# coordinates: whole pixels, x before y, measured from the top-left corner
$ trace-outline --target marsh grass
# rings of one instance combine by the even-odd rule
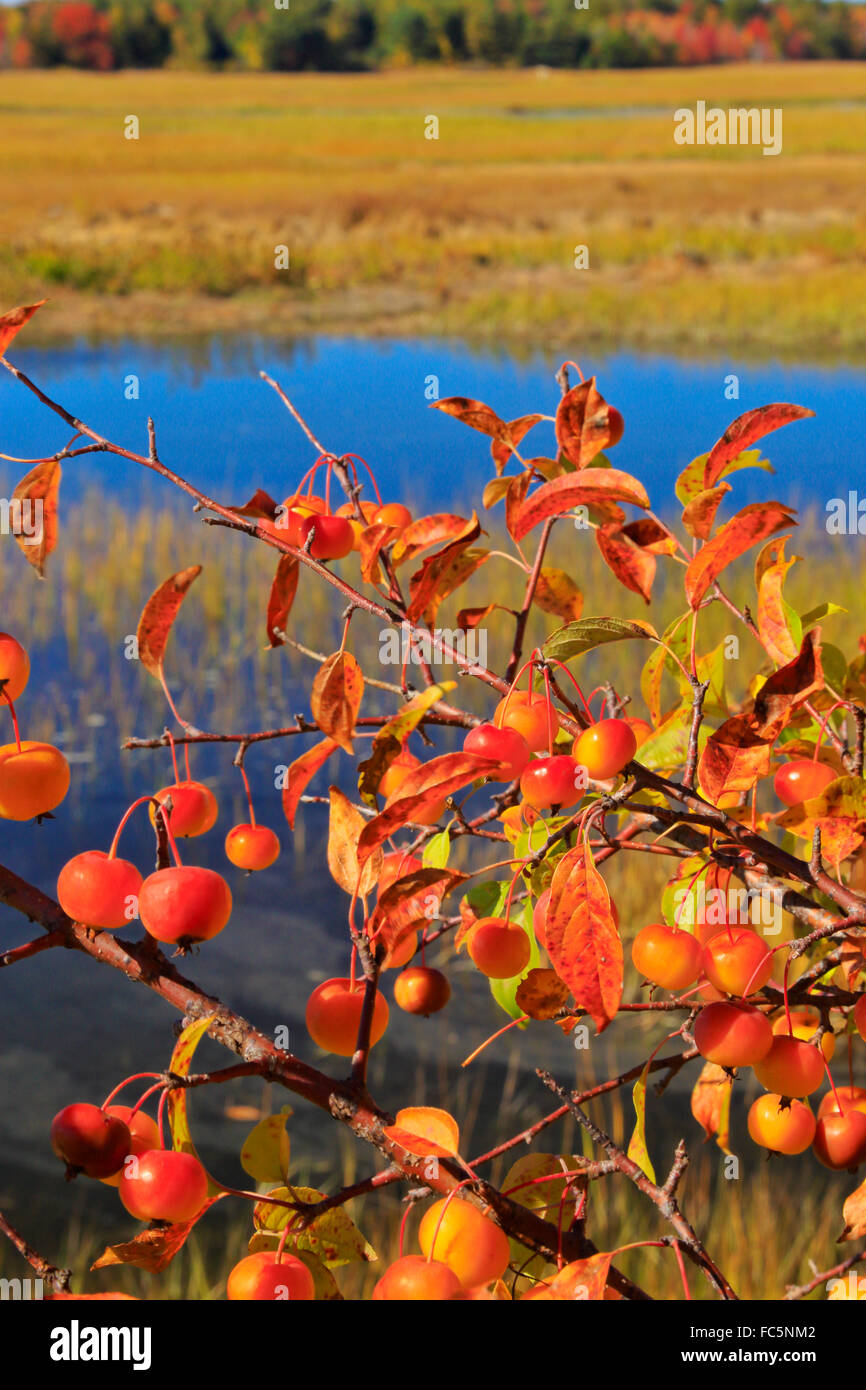
[[[866,92],[862,64],[811,64],[622,73],[413,71],[363,75],[6,73],[2,82],[4,215],[0,244],[0,301],[19,303],[48,292],[56,302],[32,332],[38,338],[83,331],[160,334],[210,328],[461,333],[477,339],[538,342],[552,332],[621,345],[735,345],[739,351],[857,355],[865,345]],[[766,159],[754,148],[674,146],[672,111],[700,97],[711,103],[783,107],[784,154]],[[589,246],[591,274],[573,270],[574,245]],[[140,116],[141,139],[123,139],[124,112]],[[439,140],[424,139],[424,118],[432,112],[440,121]],[[290,269],[274,270],[276,245],[290,247]]]

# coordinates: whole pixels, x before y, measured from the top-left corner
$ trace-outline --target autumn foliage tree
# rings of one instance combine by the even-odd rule
[[[246,779],[250,820],[229,830],[224,849],[231,865],[279,877],[279,837],[257,823],[243,753],[262,739],[301,745],[285,776],[281,802],[290,834],[311,781],[342,750],[356,761],[352,787],[331,786],[329,838],[321,853],[348,903],[345,974],[317,986],[305,1011],[310,1039],[345,1064],[314,1068],[180,973],[185,953],[231,927],[232,895],[225,875],[195,864],[195,839],[212,832],[219,812],[211,791],[186,773],[144,800],[154,826],[157,866],[150,874],[118,854],[128,810],[108,851],[89,842],[58,873],[57,902],[0,867],[0,900],[39,923],[43,934],[3,955],[4,967],[65,946],[155,992],[184,1017],[167,1067],[123,1080],[100,1106],[74,1097],[53,1121],[50,1142],[71,1173],[114,1183],[129,1218],[129,1240],[109,1248],[97,1263],[163,1270],[216,1201],[249,1202],[253,1213],[249,1255],[226,1275],[229,1299],[339,1298],[338,1265],[376,1257],[345,1209],[358,1195],[401,1183],[422,1210],[416,1246],[381,1273],[376,1300],[649,1298],[618,1266],[629,1235],[601,1251],[592,1238],[597,1185],[632,1184],[659,1212],[658,1260],[677,1259],[687,1297],[689,1264],[723,1300],[738,1297],[678,1198],[689,1155],[683,1139],[657,1179],[646,1146],[647,1087],[691,1072],[693,1114],[707,1135],[728,1153],[730,1104],[752,1072],[762,1091],[747,1115],[751,1142],[779,1156],[813,1152],[816,1183],[826,1169],[857,1171],[866,1161],[866,1090],[832,1075],[830,1061],[853,1057],[866,1035],[865,658],[821,646],[831,604],[798,615],[783,596],[794,512],[778,500],[736,507],[737,473],[760,464],[759,441],[813,412],[778,403],[744,413],[677,478],[678,525],[656,516],[644,483],[610,462],[624,420],[572,363],[560,368],[555,409],[509,420],[479,401],[453,397],[434,406],[481,436],[493,464],[482,508],[501,507],[524,592],[514,613],[491,604],[460,610],[460,633],[489,621],[514,628],[506,669],[490,670],[435,626],[440,605],[492,561],[477,511],[413,516],[408,502],[384,502],[362,459],[331,454],[267,377],[314,450],[311,467],[279,503],[260,490],[241,508],[211,498],[160,461],[154,425],[141,455],[112,443],[48,396],[2,355],[38,305],[0,318],[1,364],[71,429],[60,454],[32,461],[12,500],[42,509],[41,541],[20,548],[43,575],[57,536],[60,468],[95,450],[136,463],[185,491],[229,543],[257,543],[276,552],[273,585],[262,623],[272,648],[287,642],[299,584],[327,585],[344,625],[340,649],[319,660],[305,715],[278,729],[204,733],[180,718],[163,674],[167,641],[200,567],[169,575],[144,605],[137,635],[140,663],[165,691],[177,728],[134,745],[185,751],[203,740],[223,742]],[[524,1028],[528,1053],[541,1029],[629,1035],[642,1017],[661,1013],[670,1025],[664,1041],[636,1066],[580,1092],[539,1071],[539,1107],[524,1129],[472,1159],[461,1151],[459,1116],[407,1102],[394,1117],[367,1090],[369,1052],[389,1029],[389,980],[397,1007],[419,1016],[449,1007],[448,972],[427,967],[424,948],[447,937],[487,979],[506,1026]],[[243,1146],[242,1163],[258,1190],[229,1189],[207,1173],[191,1138],[190,1092],[244,1076],[262,1076],[346,1127],[380,1156],[360,1182],[325,1193],[289,1181],[284,1111],[260,1121]],[[26,740],[29,660],[16,633],[0,635],[0,679],[13,737],[0,751],[0,816],[32,821],[62,805],[70,774],[60,750]],[[682,592],[681,613],[663,629],[609,611],[586,617],[574,578],[546,561],[555,526],[591,533],[614,580],[650,604],[656,583]],[[635,935],[625,931],[604,875],[613,856],[665,855],[672,866],[666,888]],[[361,624],[403,629],[423,683],[381,682],[352,651]],[[706,640],[709,617],[721,609],[763,653],[734,700],[724,689],[724,651]],[[790,1298],[858,1264],[866,1231],[866,1184],[844,1202],[844,1256]],[[599,1125],[592,1100],[629,1085],[637,1119],[626,1151]],[[454,683],[435,680],[430,644],[487,695],[485,718],[463,710]],[[639,691],[617,690],[614,659],[622,642],[646,652]],[[221,1071],[193,1072],[195,1047],[208,1034],[238,1058]],[[2,1230],[66,1298],[69,1281],[2,1218]],[[741,609],[728,594],[728,572],[754,555],[754,601]],[[559,1154],[555,1127],[568,1114],[584,1129],[591,1157]],[[580,684],[582,656],[597,649],[610,659],[606,686],[587,695]],[[453,866],[454,846],[470,839],[484,867],[470,874]],[[487,1164],[508,1153],[516,1160],[499,1187],[485,1177]],[[364,711],[371,682],[393,703],[385,716]],[[529,440],[552,426],[552,453],[533,454]],[[533,646],[540,614],[562,622]]]

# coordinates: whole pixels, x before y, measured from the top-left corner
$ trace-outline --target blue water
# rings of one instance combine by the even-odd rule
[[[259,486],[283,498],[313,460],[313,449],[258,372],[261,367],[278,378],[328,450],[363,454],[375,470],[385,497],[404,497],[416,509],[471,508],[492,472],[488,440],[429,407],[424,390],[435,375],[440,393],[477,397],[508,418],[557,406],[556,359],[522,361],[443,344],[321,340],[289,347],[262,339],[185,348],[127,343],[46,350],[15,346],[12,357],[45,391],[115,442],[146,452],[146,416],[153,415],[163,461],[225,502],[240,504]],[[176,1017],[161,1001],[72,952],[52,952],[4,972],[0,1035],[0,1090],[10,1098],[0,1115],[0,1204],[35,1237],[41,1225],[56,1233],[69,1220],[70,1193],[46,1143],[51,1114],[71,1099],[100,1099],[123,1074],[167,1064]],[[611,460],[642,478],[658,511],[671,509],[675,476],[695,455],[708,449],[736,414],[772,400],[791,400],[815,409],[816,418],[786,428],[764,441],[779,477],[748,471],[733,479],[737,505],[771,496],[817,506],[858,486],[866,409],[866,371],[769,364],[742,369],[739,400],[724,399],[730,360],[703,362],[612,354],[581,364],[626,418],[626,433]],[[320,977],[346,973],[346,899],[323,871],[326,814],[320,806],[303,808],[304,840],[293,843],[268,785],[275,754],[264,746],[247,759],[263,820],[279,830],[285,853],[267,875],[230,874],[236,909],[226,932],[184,967],[193,978],[269,1030],[285,1023],[300,1057],[320,1063],[303,1025],[304,1000]],[[58,731],[57,740],[74,759],[76,785],[55,819],[38,828],[6,825],[0,832],[0,859],[51,892],[58,868],[72,853],[107,840],[128,800],[167,775],[167,761],[118,760],[120,735],[162,728],[165,714],[156,686],[134,684],[123,730],[108,722]],[[445,945],[442,951],[454,992],[448,1011],[421,1024],[392,1009],[392,1029],[376,1055],[374,1091],[395,1108],[411,1099],[452,1104],[437,1084],[456,1084],[461,1056],[502,1023],[483,981]],[[18,457],[43,457],[66,444],[70,431],[18,383],[0,372],[0,450]],[[64,466],[63,498],[80,496],[95,483],[134,505],[148,500],[188,510],[188,500],[151,472],[109,457],[92,455]],[[196,753],[196,771],[215,786],[222,814],[214,833],[188,849],[189,859],[227,872],[221,843],[227,826],[244,814],[236,772],[219,749]],[[193,1128],[216,1172],[229,1181],[241,1181],[235,1157],[244,1130],[221,1113],[228,1088],[211,1088],[195,1098]],[[509,1051],[522,1045],[511,1036],[485,1063],[477,1142],[493,1141]],[[130,1228],[110,1190],[76,1184],[73,1207],[87,1224],[101,1220],[114,1238],[127,1238]],[[333,1151],[326,1123],[299,1105],[292,1127],[294,1151],[321,1159]],[[551,1030],[539,1033],[522,1065],[547,1064],[565,1078],[577,1064],[569,1042]],[[34,689],[62,688],[68,659],[62,636],[34,654]],[[127,830],[123,849],[147,871],[154,850],[142,817]],[[606,1036],[598,1051],[579,1063],[581,1078],[596,1080],[618,1069]],[[3,911],[4,944],[14,946],[35,932],[22,917]],[[541,1114],[544,1104],[530,1075],[520,1093],[523,1117]],[[552,452],[552,427],[543,424],[530,436],[532,453]],[[24,465],[0,464],[0,496],[8,496]],[[433,1081],[425,1097],[415,1091],[415,1067],[423,1061]],[[125,377],[139,376],[140,399],[125,400]],[[256,1083],[240,1083],[239,1099],[259,1101]],[[212,1044],[203,1064],[224,1065],[226,1057]],[[33,1174],[39,1174],[39,1212],[32,1196]]]
[[[559,395],[553,377],[559,358],[515,362],[504,355],[434,342],[368,342],[325,338],[296,346],[247,339],[189,350],[127,343],[42,350],[16,346],[12,359],[52,396],[113,441],[146,453],[146,419],[154,416],[162,461],[227,502],[240,502],[260,485],[279,499],[290,490],[314,458],[311,446],[258,372],[261,367],[279,380],[326,448],[336,453],[357,452],[373,466],[384,495],[405,496],[416,506],[472,505],[492,470],[486,438],[432,409],[425,395],[430,378],[437,378],[439,396],[464,395],[481,399],[506,418],[537,410],[553,413]],[[615,464],[643,478],[656,510],[668,510],[675,476],[696,454],[706,451],[736,415],[769,401],[789,400],[813,408],[817,418],[786,427],[765,441],[766,452],[780,475],[777,481],[755,471],[737,475],[735,497],[740,504],[777,494],[787,501],[825,501],[857,485],[866,423],[866,370],[771,363],[739,368],[739,400],[725,399],[725,379],[738,368],[729,358],[701,361],[622,353],[580,362],[585,372],[596,372],[601,393],[624,412],[627,433],[611,455]],[[19,384],[4,375],[0,377],[0,450],[20,456],[44,456],[65,444],[70,431]],[[63,487],[67,497],[94,480],[134,499],[153,495],[170,501],[172,488],[131,465],[96,455],[66,467]],[[542,423],[526,440],[534,454],[552,452],[552,428]],[[130,374],[139,377],[139,400],[125,399],[125,381]],[[3,466],[0,481],[5,487],[21,470]]]

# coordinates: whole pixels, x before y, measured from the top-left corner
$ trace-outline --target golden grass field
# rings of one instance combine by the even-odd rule
[[[196,331],[443,333],[530,347],[552,338],[689,350],[734,345],[739,353],[858,357],[866,348],[866,70],[859,64],[788,64],[629,72],[415,70],[363,75],[16,72],[2,74],[0,301],[9,305],[49,294],[55,303],[30,331],[37,340],[80,332],[160,335]],[[711,104],[782,107],[784,151],[773,159],[754,148],[675,146],[672,111],[700,98]],[[573,269],[574,247],[589,246],[590,270]],[[124,119],[133,114],[141,122],[138,141],[124,139]],[[274,247],[289,247],[290,269],[274,269]],[[439,140],[424,139],[424,120],[439,117]]]

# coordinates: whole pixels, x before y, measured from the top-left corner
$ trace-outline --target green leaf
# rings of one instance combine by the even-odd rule
[[[451,843],[448,827],[434,836],[426,843],[422,856],[422,863],[424,867],[443,869],[448,865]]]
[[[672,771],[684,765],[687,757],[689,736],[692,717],[691,703],[670,714],[661,726],[640,745],[635,760],[652,771]],[[703,748],[710,734],[706,725],[702,725],[699,734],[699,753]]]
[[[187,1076],[198,1044],[207,1033],[215,1016],[209,1015],[186,1025],[178,1036],[170,1061],[168,1070],[177,1076]],[[173,1088],[168,1092],[167,1105],[168,1120],[174,1149],[198,1156],[188,1123],[187,1092],[185,1088]],[[222,1193],[225,1189],[208,1174],[208,1195],[213,1196]]]
[[[342,1206],[330,1209],[297,1234],[289,1233],[285,1246],[294,1252],[308,1251],[316,1256],[330,1269],[355,1261],[373,1261],[377,1259],[376,1253],[362,1235]],[[267,1197],[315,1203],[323,1201],[326,1195],[314,1189],[303,1187],[284,1186],[274,1189],[254,1207],[253,1218],[257,1231],[280,1232],[295,1218],[295,1213],[289,1208],[268,1201]]]
[[[633,1102],[636,1116],[636,1124],[627,1151],[628,1155],[642,1170],[652,1182],[656,1182],[655,1172],[647,1150],[645,1125],[646,1117],[646,1093],[649,1070],[649,1062],[632,1089]]]
[[[290,1143],[286,1128],[287,1121],[292,1112],[290,1107],[284,1106],[279,1114],[268,1116],[258,1122],[247,1137],[241,1150],[240,1159],[244,1171],[258,1183],[286,1182],[288,1175],[290,1152]]]
[[[565,661],[607,643],[630,639],[655,640],[658,635],[650,624],[611,617],[580,618],[566,625],[552,634],[544,644],[542,650],[545,656]]]
[[[799,616],[802,633],[806,632],[816,625],[839,613],[845,613],[849,611],[841,606],[831,602],[825,602]]]

